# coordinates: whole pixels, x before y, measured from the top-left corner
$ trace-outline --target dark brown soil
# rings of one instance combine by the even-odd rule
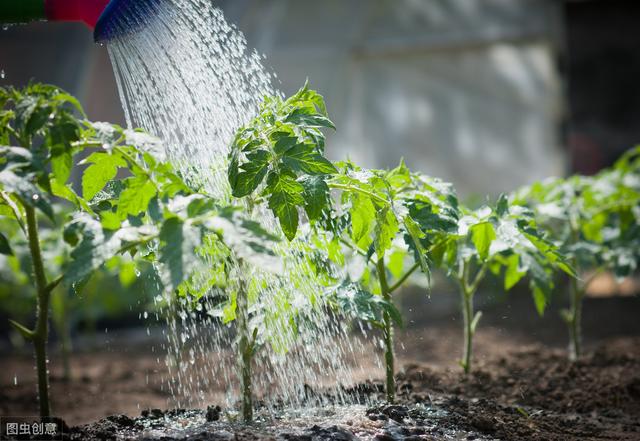
[[[461,342],[457,313],[447,313],[440,316],[414,317],[406,330],[398,333],[398,406],[376,405],[382,399],[381,384],[364,384],[352,390],[355,396],[369,400],[365,406],[338,407],[326,406],[307,415],[291,415],[295,410],[268,412],[262,410],[262,420],[250,427],[233,423],[233,413],[212,411],[208,422],[205,410],[164,412],[160,410],[176,406],[163,386],[163,378],[167,375],[162,355],[120,344],[107,346],[101,352],[76,355],[73,359],[73,379],[68,383],[61,381],[60,362],[52,359],[52,397],[55,414],[65,419],[69,425],[85,424],[115,414],[107,419],[71,429],[70,439],[79,440],[136,439],[159,440],[281,439],[290,440],[404,439],[415,440],[468,439],[491,440],[640,440],[640,300],[637,296],[588,299],[585,305],[585,335],[587,354],[579,362],[569,363],[563,350],[567,335],[553,310],[542,320],[531,319],[529,298],[511,301],[508,305],[484,305],[485,316],[478,330],[474,371],[465,377],[457,364]],[[32,357],[13,356],[0,359],[0,415],[32,415],[37,411]],[[208,398],[212,404],[224,402],[224,391],[213,390]],[[375,369],[372,360],[360,360]]]
[[[301,418],[268,419],[250,426],[242,426],[225,420],[224,411],[210,407],[209,412],[179,410],[166,413],[159,410],[145,412],[142,417],[131,419],[125,416],[112,417],[93,424],[72,429],[71,439],[111,439],[117,433],[125,439],[171,440],[270,439],[301,440],[346,440],[357,439],[394,440],[488,439],[516,440],[640,440],[640,360],[637,349],[640,342],[639,338],[623,338],[610,341],[576,363],[568,362],[562,353],[539,346],[521,349],[483,362],[468,376],[443,368],[436,368],[418,364],[407,365],[398,377],[398,405],[381,404],[347,408],[327,406],[323,412]],[[382,400],[382,384],[368,382],[350,390],[357,399]],[[177,425],[186,427],[177,432],[172,428]]]

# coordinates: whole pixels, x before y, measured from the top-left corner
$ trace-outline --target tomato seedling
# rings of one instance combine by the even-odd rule
[[[637,263],[640,257],[640,147],[627,152],[612,168],[607,169],[592,177],[575,175],[566,179],[549,179],[515,191],[513,198],[520,203],[528,205],[534,211],[539,224],[543,227],[551,239],[569,259],[579,276],[569,280],[569,308],[562,311],[562,316],[567,325],[569,334],[569,358],[575,360],[582,355],[582,338],[581,325],[583,299],[592,280],[604,271],[612,271],[620,280],[637,270]]]

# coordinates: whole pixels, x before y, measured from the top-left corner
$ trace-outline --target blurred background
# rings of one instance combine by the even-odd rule
[[[640,95],[633,85],[640,73],[640,62],[634,53],[640,32],[636,25],[640,12],[639,2],[607,0],[579,1],[535,0],[327,0],[320,2],[293,0],[217,0],[229,19],[245,32],[250,46],[266,55],[266,63],[278,76],[283,93],[292,93],[308,78],[326,96],[331,116],[340,126],[329,145],[329,155],[338,160],[347,156],[368,167],[394,166],[401,155],[412,167],[456,183],[462,195],[497,193],[540,178],[572,172],[592,173],[612,163],[619,154],[639,140]],[[106,48],[93,44],[90,31],[80,24],[35,24],[8,28],[0,33],[0,84],[23,84],[32,79],[59,85],[80,97],[91,119],[125,123]]]
[[[606,0],[216,0],[228,18],[244,32],[250,45],[266,56],[265,63],[277,76],[284,94],[295,92],[308,77],[313,87],[325,95],[331,117],[339,127],[328,142],[328,153],[334,160],[349,157],[366,167],[394,167],[402,156],[411,167],[454,183],[464,199],[484,198],[551,175],[592,174],[614,162],[622,152],[640,141],[640,87],[640,56],[636,53],[640,36],[640,2]],[[82,397],[69,421],[82,422],[137,405],[161,407],[166,398],[158,354],[136,355],[136,370],[128,358],[136,341],[155,335],[161,343],[164,337],[145,328],[151,320],[140,320],[153,299],[131,273],[109,268],[86,291],[84,301],[75,303],[74,293],[65,293],[57,313],[62,323],[54,328],[54,342],[69,334],[75,348],[91,347],[84,336],[98,336],[99,356],[74,356],[75,374],[54,369],[54,386],[71,400]],[[82,25],[36,23],[0,29],[0,85],[22,85],[31,80],[56,84],[80,98],[90,118],[124,124],[124,117],[106,47],[93,44],[91,32]],[[427,309],[423,290],[403,292],[402,305],[408,318],[400,357],[451,365],[460,342],[443,337],[449,325],[458,336],[457,298],[439,277]],[[478,352],[497,341],[508,346],[537,340],[562,347],[566,341],[565,331],[556,309],[566,300],[561,297],[543,320],[533,315],[530,297],[525,290],[506,299],[482,294],[480,302],[486,312]],[[638,286],[618,287],[610,278],[597,283],[585,307],[585,339],[623,335],[640,335],[638,297],[628,297]],[[25,287],[17,297],[17,284],[0,283],[0,353],[14,353],[22,344],[18,335],[10,333],[6,318],[31,317],[33,294]],[[29,381],[33,373],[19,371],[30,364],[19,361],[3,366],[2,385]],[[85,385],[64,387],[55,380],[69,373]],[[11,268],[1,268],[0,282],[17,276]],[[3,402],[19,400],[0,388],[0,415]],[[620,295],[605,302],[598,297]],[[121,331],[128,327],[137,328],[135,332]],[[521,340],[513,339],[516,328]],[[597,324],[607,322],[605,331]]]

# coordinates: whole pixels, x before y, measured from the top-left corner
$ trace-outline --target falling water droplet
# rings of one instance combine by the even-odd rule
[[[13,378],[14,382],[13,380],[15,386],[19,385],[18,384],[17,374],[14,374],[14,380]]]
[[[272,86],[276,76],[266,70],[258,53],[251,50],[241,32],[225,20],[223,12],[211,2],[200,0],[176,0],[157,11],[157,19],[147,25],[144,33],[132,33],[110,41],[107,46],[113,65],[128,127],[140,126],[160,137],[171,161],[188,181],[216,196],[228,195],[228,180],[225,172],[228,149],[237,129],[254,117],[265,96],[283,95]],[[296,342],[285,325],[273,324],[264,337],[285,345],[301,344],[295,354],[285,357],[263,351],[256,355],[256,362],[264,373],[256,376],[257,386],[275,386],[278,394],[294,405],[299,399],[299,385],[332,378],[338,384],[352,384],[351,370],[343,361],[356,355],[348,334],[346,321],[334,324],[333,318],[311,310],[308,299],[319,291],[318,282],[313,280],[300,289],[290,282],[260,271],[257,267],[254,276],[265,291],[259,294],[264,301],[265,315],[277,310],[284,296],[298,309],[309,312],[309,322],[315,326],[299,330],[300,337]],[[237,364],[230,356],[214,362],[211,353],[228,354],[235,344],[231,336],[213,321],[204,323],[185,298],[170,315],[167,327],[158,330],[166,338],[171,372],[166,386],[174,398],[186,397],[197,404],[201,388],[211,377],[227,384],[235,383]],[[277,250],[300,266],[302,274],[292,274],[291,279],[301,278],[305,269],[295,256],[298,251],[292,246]],[[254,216],[269,228],[275,228],[275,218],[257,210]],[[231,279],[232,284],[250,275],[238,269]],[[197,303],[197,309],[209,312],[217,309],[217,305]],[[196,359],[208,360],[206,368],[190,365]],[[160,306],[167,303],[161,294],[153,299]],[[193,347],[193,354],[184,349],[187,340]],[[168,39],[167,35],[181,34],[180,39]],[[137,20],[134,13],[126,20]],[[169,5],[180,5],[178,11]]]
[[[148,317],[148,312],[146,311],[144,311],[143,315],[144,319],[147,319]]]
[[[5,79],[6,75],[4,69],[3,69],[1,70],[0,71],[0,77],[1,79]]]
[[[32,197],[33,200],[36,201],[40,199],[38,198],[40,198],[38,194],[34,194]]]

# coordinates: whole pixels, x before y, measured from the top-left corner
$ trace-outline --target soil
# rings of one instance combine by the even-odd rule
[[[511,299],[507,305],[487,302],[483,307],[485,314],[478,330],[474,370],[469,376],[463,375],[456,363],[461,342],[457,314],[450,312],[428,316],[411,315],[412,298],[402,300],[410,321],[406,329],[398,334],[398,404],[391,406],[383,404],[382,383],[368,382],[348,390],[364,404],[345,407],[328,405],[298,413],[291,409],[263,409],[258,412],[258,422],[250,426],[234,423],[234,412],[214,406],[223,402],[223,391],[211,391],[209,410],[159,410],[176,406],[163,386],[166,373],[162,355],[118,344],[107,351],[74,355],[73,363],[74,376],[70,382],[61,381],[58,360],[52,360],[52,393],[55,413],[72,426],[66,438],[76,440],[134,439],[139,440],[192,440],[269,439],[302,440],[398,439],[417,440],[465,439],[492,440],[640,440],[640,299],[636,297],[588,298],[585,304],[585,334],[587,353],[580,361],[568,362],[563,348],[566,338],[565,330],[553,312],[541,320],[531,319],[529,298]],[[11,356],[0,359],[0,415],[31,415],[37,408],[31,358]]]

